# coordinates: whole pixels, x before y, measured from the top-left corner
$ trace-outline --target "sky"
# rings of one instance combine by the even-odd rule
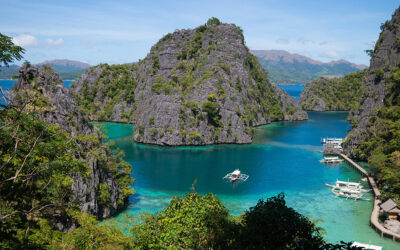
[[[191,29],[203,24],[211,17],[217,17],[223,22],[236,24],[244,30],[246,45],[251,49],[269,50],[278,49],[300,54],[325,62],[343,59],[359,64],[369,65],[369,57],[363,50],[372,49],[379,35],[381,24],[390,19],[395,9],[399,7],[399,1],[389,0],[380,1],[374,0],[283,0],[237,1],[233,0],[193,1],[170,0],[166,1],[78,0],[63,1],[59,0],[0,0],[0,32],[13,38],[13,42],[25,48],[24,60],[34,63],[55,59],[66,59],[83,61],[93,65],[104,63],[114,64],[135,62],[149,54],[150,49],[160,38],[176,29]]]

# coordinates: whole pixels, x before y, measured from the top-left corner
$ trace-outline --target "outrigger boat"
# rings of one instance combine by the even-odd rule
[[[233,182],[237,180],[245,181],[247,180],[249,176],[245,174],[242,174],[239,169],[237,169],[231,173],[226,174],[223,178],[223,180],[227,180],[228,181]]]
[[[347,181],[347,182],[343,181],[339,181],[337,180],[335,185],[326,184],[326,186],[331,187],[331,191],[338,197],[342,197],[347,199],[362,200],[368,201],[370,199],[364,199],[363,197],[364,193],[371,191],[369,190],[363,189],[363,188],[360,183],[352,182]]]
[[[340,157],[334,156],[327,156],[325,157],[323,158],[325,159],[321,159],[320,162],[320,163],[331,164],[339,164],[343,162],[343,159],[338,158]]]
[[[369,201],[369,199],[366,199],[362,197],[364,195],[361,193],[353,193],[346,191],[341,191],[343,190],[337,191],[336,192],[333,188],[331,191],[338,197],[342,197],[347,199],[351,198],[350,199],[358,200]]]
[[[365,193],[370,191],[370,189],[363,189],[362,185],[360,183],[345,181],[341,181],[337,180],[335,184],[335,185],[327,184],[325,185],[334,189],[332,190],[337,190],[352,193]]]

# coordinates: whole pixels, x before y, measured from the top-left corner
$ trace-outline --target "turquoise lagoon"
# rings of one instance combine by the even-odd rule
[[[356,241],[383,246],[387,249],[399,249],[400,245],[378,235],[369,225],[369,218],[373,206],[372,202],[347,200],[335,197],[324,183],[333,183],[338,179],[343,180],[360,181],[361,176],[347,164],[328,166],[318,162],[322,158],[320,138],[325,136],[344,137],[350,127],[346,120],[347,112],[309,112],[309,121],[287,122],[278,122],[256,128],[254,142],[248,145],[220,145],[200,147],[174,147],[170,148],[138,144],[132,142],[133,125],[110,123],[97,123],[126,155],[125,159],[134,166],[132,176],[136,179],[134,186],[136,193],[131,197],[128,208],[116,216],[102,222],[116,225],[127,231],[126,215],[136,216],[141,212],[155,213],[165,208],[173,196],[183,196],[191,190],[192,184],[196,181],[195,189],[202,194],[213,192],[232,213],[236,215],[255,205],[259,199],[264,199],[284,192],[288,205],[303,214],[316,219],[324,219],[318,225],[326,229],[327,233],[324,237],[331,242],[346,241]],[[246,182],[238,184],[225,183],[221,177],[237,168],[250,176]],[[368,198],[373,199],[372,195],[368,193]]]

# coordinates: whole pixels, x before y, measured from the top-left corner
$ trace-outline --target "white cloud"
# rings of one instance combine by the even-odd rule
[[[57,38],[59,39],[47,39],[45,42],[46,45],[52,46],[56,46],[60,45],[65,41],[61,38]]]
[[[12,39],[13,43],[19,46],[26,47],[30,47],[37,46],[38,44],[38,39],[35,37],[31,35],[26,35],[22,34],[17,36]]]
[[[320,56],[332,59],[339,59],[340,57],[338,53],[334,51],[327,51],[329,52],[325,52],[320,55]]]

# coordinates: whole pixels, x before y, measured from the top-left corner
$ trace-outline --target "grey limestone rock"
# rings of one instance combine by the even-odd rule
[[[25,91],[34,89],[39,90],[47,102],[47,109],[39,112],[38,117],[48,123],[60,126],[60,128],[66,132],[70,133],[71,137],[75,137],[79,134],[86,136],[89,135],[95,135],[101,142],[101,138],[98,130],[90,124],[86,114],[81,111],[77,105],[69,90],[65,88],[59,75],[53,71],[47,66],[43,66],[39,69],[30,65],[26,65],[20,68],[18,81],[16,85],[14,94],[20,94]],[[73,201],[77,201],[82,211],[90,213],[100,218],[104,218],[115,213],[121,207],[117,203],[120,189],[111,173],[104,166],[105,162],[99,161],[89,153],[84,157],[80,155],[90,151],[92,146],[86,145],[82,145],[82,152],[78,152],[77,158],[86,161],[89,167],[90,177],[83,177],[78,174],[74,174],[75,183],[72,188],[74,192]],[[109,205],[104,206],[99,203],[96,196],[96,190],[101,183],[106,183],[109,189],[110,197]],[[58,224],[59,230],[67,230],[74,226],[70,221],[65,221],[66,218],[61,218]],[[100,150],[103,154],[108,155],[102,143],[100,143]],[[18,98],[12,102],[18,103]]]
[[[136,84],[134,94],[134,102],[128,103],[120,99],[115,106],[110,121],[122,121],[120,109],[134,111],[130,122],[135,123],[134,140],[141,143],[171,146],[184,145],[204,145],[220,143],[251,143],[253,135],[251,127],[266,124],[274,121],[289,120],[303,120],[308,118],[306,112],[302,111],[295,100],[282,90],[271,85],[263,68],[245,45],[241,29],[233,24],[213,24],[200,26],[194,30],[185,29],[176,31],[167,35],[151,48],[149,54],[135,65],[135,72],[131,74]],[[76,96],[81,99],[85,98],[82,89],[82,85],[85,81],[88,86],[95,86],[104,67],[95,67],[93,71],[82,76],[73,89]],[[208,104],[216,111],[210,113],[210,109],[204,108]],[[94,100],[100,100],[99,95],[95,95]],[[97,106],[104,107],[104,101]]]

